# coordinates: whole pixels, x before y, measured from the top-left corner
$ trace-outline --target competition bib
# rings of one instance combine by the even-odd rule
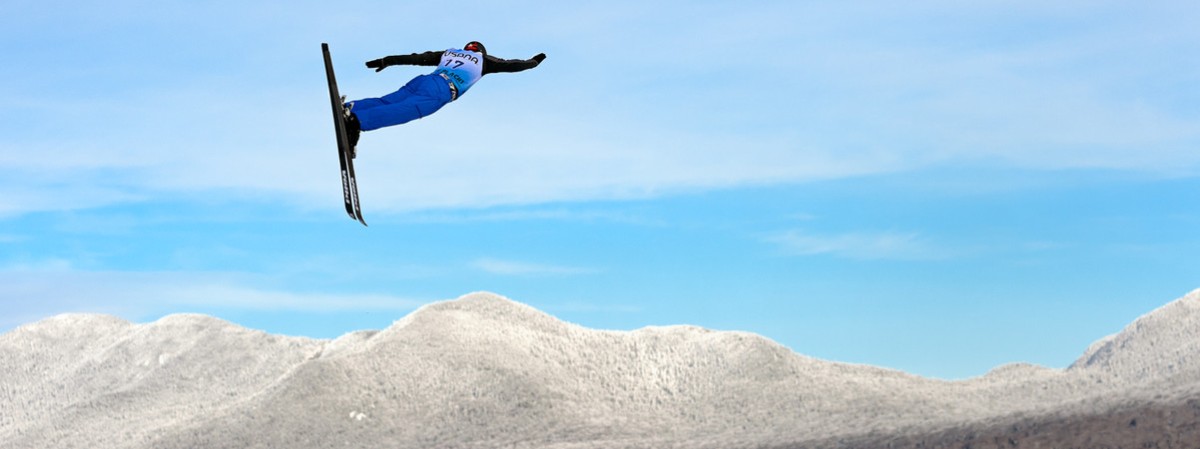
[[[465,92],[482,77],[482,69],[483,57],[481,53],[457,49],[449,49],[443,53],[439,67],[434,73],[446,76],[457,88],[459,97]]]

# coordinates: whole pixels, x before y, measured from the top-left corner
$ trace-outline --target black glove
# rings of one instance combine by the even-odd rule
[[[546,57],[547,56],[543,53],[539,53],[539,54],[532,57],[532,59],[540,64]]]
[[[370,68],[374,68],[376,72],[382,71],[386,66],[383,59],[377,59],[366,62],[366,67]]]

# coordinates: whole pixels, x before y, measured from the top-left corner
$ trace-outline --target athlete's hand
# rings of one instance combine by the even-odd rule
[[[532,59],[539,63],[540,64],[546,57],[545,53],[540,53],[537,55],[535,55]]]
[[[374,68],[376,72],[382,71],[386,66],[383,59],[377,59],[369,61],[365,63],[368,68]]]

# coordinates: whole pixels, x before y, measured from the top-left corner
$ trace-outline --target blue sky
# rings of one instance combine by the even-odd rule
[[[384,327],[421,305],[477,291],[493,291],[583,326],[610,329],[679,324],[759,333],[806,355],[945,378],[975,377],[1002,363],[1022,361],[1065,368],[1091,343],[1200,285],[1200,31],[1200,8],[1185,2],[790,2],[464,2],[461,14],[436,3],[380,2],[225,2],[128,1],[55,3],[15,0],[0,5],[0,90],[6,106],[0,113],[0,331],[62,312],[104,312],[141,322],[178,312],[201,312],[270,332],[330,338],[352,330]],[[464,97],[426,120],[363,134],[357,165],[367,229],[345,218],[318,44],[329,42],[343,93],[353,98],[386,94],[428,68],[395,66],[377,74],[361,65],[371,58],[458,46],[478,39],[500,58],[549,57],[541,67],[523,73],[488,75]]]

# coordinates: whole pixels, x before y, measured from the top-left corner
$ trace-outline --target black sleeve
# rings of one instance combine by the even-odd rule
[[[539,65],[539,61],[533,59],[523,60],[514,59],[510,60],[500,59],[489,55],[485,55],[485,61],[482,73],[484,75],[491,73],[507,73],[524,71],[535,67]]]
[[[435,66],[440,64],[441,56],[442,52],[438,51],[429,51],[419,54],[415,53],[407,55],[395,55],[382,58],[385,67],[390,66],[401,65]]]

